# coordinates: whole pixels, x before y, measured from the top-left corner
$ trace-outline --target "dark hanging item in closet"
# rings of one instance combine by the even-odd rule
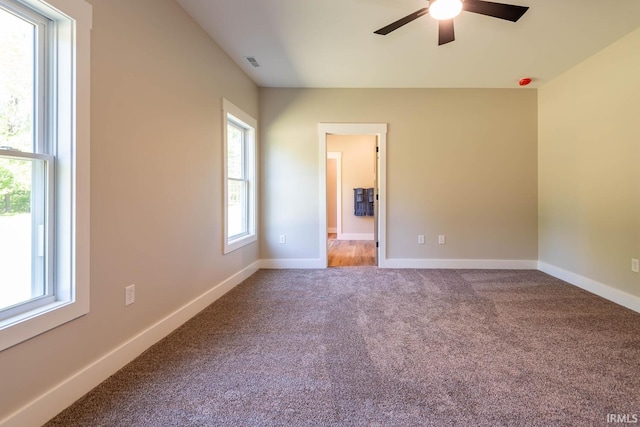
[[[367,191],[367,215],[370,216],[374,216],[374,203],[375,193],[374,188],[368,188]]]
[[[354,188],[354,216],[366,216],[367,214],[366,197],[366,193],[364,188]]]
[[[354,188],[354,216],[374,216],[374,207],[375,193],[374,188]]]

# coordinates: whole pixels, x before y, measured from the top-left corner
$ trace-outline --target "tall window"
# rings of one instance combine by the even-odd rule
[[[256,120],[223,98],[223,109],[225,125],[224,138],[224,157],[225,189],[224,193],[225,209],[224,252],[225,254],[256,240]]]
[[[85,221],[83,208],[77,209],[80,203],[86,203],[84,191],[79,191],[76,185],[77,174],[83,174],[79,164],[87,158],[84,149],[75,143],[84,134],[76,119],[75,111],[78,103],[84,104],[76,95],[76,86],[82,78],[73,64],[86,58],[75,49],[75,39],[83,37],[74,20],[61,13],[42,0],[0,0],[0,350],[12,345],[84,313],[88,310],[88,287],[76,286],[78,278],[86,279],[85,273],[78,270],[75,255],[78,239],[76,221]]]
[[[0,72],[0,284],[0,319],[29,308],[49,303],[54,292],[51,280],[50,244],[52,240],[51,213],[51,195],[54,159],[49,142],[44,137],[47,112],[43,100],[46,96],[47,64],[46,50],[49,22],[43,17],[28,9],[14,6],[14,10],[0,9],[0,57],[3,63]]]

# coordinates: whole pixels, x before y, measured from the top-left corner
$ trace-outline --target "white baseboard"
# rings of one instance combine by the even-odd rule
[[[384,268],[404,268],[427,269],[503,269],[526,270],[535,270],[539,267],[537,261],[533,260],[492,260],[470,259],[386,259],[384,263]]]
[[[547,263],[540,261],[538,263],[538,270],[595,294],[608,300],[637,312],[640,313],[640,297],[635,296],[607,285]]]
[[[328,266],[323,264],[320,259],[264,259],[260,261],[260,268],[265,269],[315,269],[320,268],[322,269]]]
[[[337,228],[333,227],[334,228],[330,227],[327,230],[328,233],[337,233]]]
[[[372,233],[343,233],[337,235],[337,240],[366,240],[370,241],[374,240],[374,234]]]
[[[4,419],[0,421],[0,427],[18,427],[42,425],[134,359],[151,346],[162,339],[258,270],[261,262],[257,261],[212,288],[200,296],[194,299],[102,357],[46,392]]]

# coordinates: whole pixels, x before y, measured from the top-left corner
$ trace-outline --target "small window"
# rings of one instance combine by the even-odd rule
[[[224,250],[225,254],[252,242],[256,241],[256,126],[256,120],[248,115],[228,101],[223,99],[224,129],[224,221]]]
[[[77,254],[88,250],[88,188],[77,180],[88,178],[88,124],[76,116],[77,108],[88,108],[88,92],[78,95],[76,86],[88,82],[87,51],[76,47],[76,42],[87,38],[90,27],[90,5],[80,0],[69,6],[52,5],[59,0],[0,0],[0,351],[88,312],[89,305],[88,270],[88,256]],[[83,16],[81,25],[73,18],[77,13]]]

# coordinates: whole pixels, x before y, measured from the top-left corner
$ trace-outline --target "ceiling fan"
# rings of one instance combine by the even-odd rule
[[[435,19],[439,21],[439,37],[438,46],[451,42],[455,40],[454,31],[453,18],[463,11],[471,12],[479,14],[515,22],[519,20],[529,8],[528,7],[478,0],[429,0],[429,6],[421,9],[394,22],[374,32],[375,34],[386,35],[399,28],[428,13]]]

